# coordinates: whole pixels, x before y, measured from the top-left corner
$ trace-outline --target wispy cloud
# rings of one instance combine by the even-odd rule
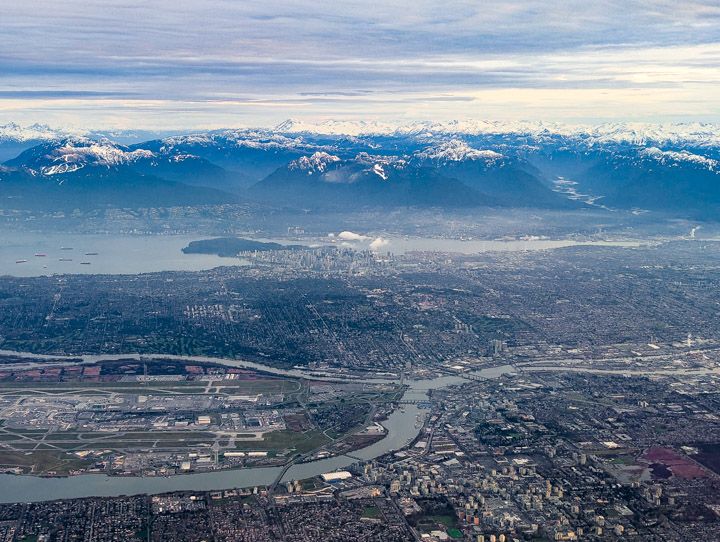
[[[518,0],[507,2],[418,0],[413,3],[390,1],[371,5],[343,0],[327,4],[296,0],[273,2],[246,0],[169,1],[106,0],[99,2],[37,0],[31,5],[15,1],[4,7],[0,30],[0,113],[6,120],[104,125],[121,122],[151,127],[194,127],[225,123],[272,124],[292,115],[317,119],[329,116],[444,119],[470,117],[510,117],[578,120],[613,118],[720,120],[720,100],[715,96],[720,72],[720,7],[716,1],[609,0],[590,3],[578,0]]]

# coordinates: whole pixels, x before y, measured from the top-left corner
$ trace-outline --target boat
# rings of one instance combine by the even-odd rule
[[[46,254],[38,253],[37,254],[36,252],[35,257],[46,257]]]
[[[25,263],[27,263],[27,260],[25,259],[19,259],[21,260],[16,260],[16,264]]]
[[[72,261],[72,259],[70,258],[60,258],[59,261],[64,262]]]
[[[81,265],[89,265],[92,263],[87,261],[82,261],[81,263],[80,261]]]
[[[73,247],[63,247],[65,246],[61,247],[61,250],[73,250]]]
[[[85,255],[88,256],[94,256],[98,255],[98,252],[86,252]]]

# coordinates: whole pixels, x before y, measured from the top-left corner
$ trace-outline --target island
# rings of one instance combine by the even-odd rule
[[[230,237],[226,238],[218,238],[194,241],[190,242],[188,246],[182,249],[183,254],[215,254],[221,257],[234,257],[243,252],[250,252],[255,251],[260,252],[276,250],[294,250],[306,248],[304,245],[284,245],[273,242],[262,242],[241,238]]]

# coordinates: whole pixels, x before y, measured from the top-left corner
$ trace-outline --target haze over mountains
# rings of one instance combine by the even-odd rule
[[[173,136],[143,132],[84,132],[80,130],[57,130],[37,125],[24,128],[14,124],[0,125],[0,200],[3,208],[46,210],[103,207],[161,207],[230,204],[253,201],[264,205],[308,210],[413,207],[455,208],[512,207],[555,209],[618,209],[659,212],[674,216],[713,219],[720,208],[720,127],[706,124],[657,125],[635,123],[586,126],[551,123],[470,121],[447,123],[326,122],[314,125],[288,120],[274,128],[221,130]]]

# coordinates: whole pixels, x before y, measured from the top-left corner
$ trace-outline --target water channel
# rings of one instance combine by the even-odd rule
[[[166,477],[114,477],[101,474],[86,474],[61,478],[48,478],[7,474],[0,474],[0,502],[26,502],[99,496],[115,496],[145,493],[152,494],[184,490],[195,490],[199,491],[271,485],[282,471],[282,467],[259,467],[254,468],[223,470]],[[416,405],[408,404],[394,411],[382,424],[387,430],[387,436],[377,443],[352,453],[353,457],[343,455],[311,462],[293,465],[284,475],[283,480],[302,479],[344,468],[356,462],[358,458],[369,460],[393,450],[398,450],[414,439],[421,429],[417,421],[420,410]],[[409,387],[404,396],[403,400],[422,400],[427,398],[427,391],[468,381],[460,376],[445,376],[430,380],[405,380]],[[181,358],[190,361],[209,361],[236,367],[253,367],[278,375],[316,379],[317,375],[296,369],[286,371],[248,362],[197,357]],[[476,371],[471,375],[483,378],[497,378],[504,374],[516,372],[512,366],[506,365]],[[80,356],[83,364],[110,358],[114,356]],[[365,382],[377,382],[381,380],[368,380]]]
[[[249,263],[236,258],[221,258],[211,255],[184,255],[180,249],[201,237],[180,235],[174,236],[45,234],[12,232],[0,240],[0,275],[35,276],[59,273],[131,274],[173,270],[196,271],[227,265],[243,265]],[[261,467],[180,475],[171,477],[112,477],[100,474],[88,474],[62,478],[48,478],[0,474],[0,502],[24,502],[97,496],[113,496],[186,490],[205,490],[270,485],[282,471],[282,467]],[[502,251],[542,250],[579,245],[619,246],[636,247],[642,243],[634,241],[585,241],[540,239],[483,241],[401,237],[386,239],[382,250],[397,253],[432,250],[467,253]],[[401,448],[416,437],[420,429],[416,421],[420,410],[414,405],[407,405],[397,410],[383,423],[387,430],[387,437],[375,444],[354,452],[353,456],[367,460]],[[289,377],[329,380],[343,380],[342,375],[311,372],[298,369],[281,370],[249,362],[199,357],[154,356],[200,362],[213,362],[235,367],[244,367]],[[358,460],[347,455],[294,465],[284,475],[283,480],[305,478],[346,467]],[[433,380],[405,381],[409,386],[403,399],[410,400],[424,400],[428,390],[464,382],[463,377],[445,376]],[[69,359],[62,356],[39,356],[2,351],[5,355],[17,355],[27,360],[9,364],[8,368],[16,367],[49,366],[48,358],[58,359],[55,364],[67,365]],[[474,375],[485,378],[495,378],[515,370],[508,365],[477,371]],[[132,355],[72,356],[81,363],[93,363],[103,360],[138,357]],[[350,245],[357,249],[367,249],[373,238],[368,237]],[[395,382],[379,375],[368,382]],[[331,245],[330,241],[324,238],[319,245]],[[317,244],[315,240],[299,241],[305,244]],[[284,243],[288,240],[275,240]]]

